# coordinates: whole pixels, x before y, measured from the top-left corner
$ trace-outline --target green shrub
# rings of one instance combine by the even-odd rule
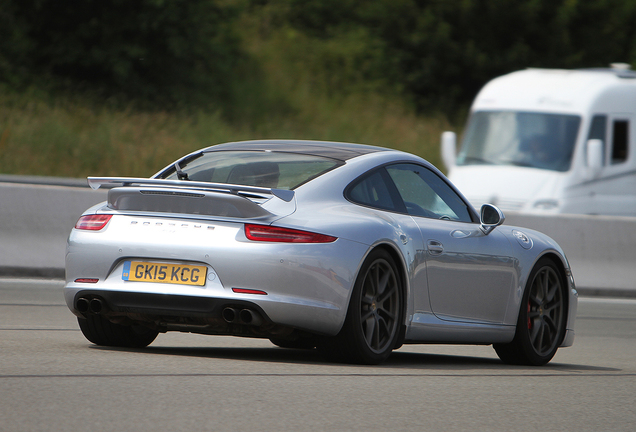
[[[204,106],[227,99],[227,83],[232,80],[235,66],[242,56],[234,22],[239,9],[217,0],[3,0],[7,7],[0,16],[0,20],[9,26],[2,31],[12,36],[1,44],[0,65],[3,81],[15,81],[19,75],[23,85],[42,84],[105,97],[113,97],[171,106],[194,103]]]

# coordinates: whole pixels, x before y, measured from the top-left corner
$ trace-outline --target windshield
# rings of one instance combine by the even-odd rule
[[[213,151],[192,156],[180,162],[178,166],[173,166],[162,173],[157,177],[165,179],[183,179],[195,181],[232,184],[291,190],[310,180],[344,163],[337,160],[318,156],[292,153],[264,151]]]
[[[569,170],[581,118],[574,115],[503,111],[501,112],[476,112],[471,116],[457,161],[457,165],[483,164],[524,166],[559,171]]]

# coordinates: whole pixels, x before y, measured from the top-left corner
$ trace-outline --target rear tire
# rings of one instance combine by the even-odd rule
[[[515,336],[512,342],[507,344],[494,344],[493,346],[500,359],[507,364],[540,366],[546,364],[553,358],[565,335],[567,314],[567,293],[561,273],[557,266],[548,258],[542,258],[535,266],[530,274],[521,304]]]
[[[128,326],[113,323],[98,315],[89,315],[85,318],[78,318],[78,322],[81,330],[85,337],[91,342],[97,345],[117,347],[140,348],[145,347],[154,341],[158,334],[158,331],[138,325]]]
[[[323,339],[319,346],[332,360],[363,364],[379,364],[388,358],[394,348],[398,345],[403,318],[403,293],[400,274],[396,265],[389,253],[381,249],[373,250],[364,262],[354,286],[349,305],[346,319],[342,329],[336,337]]]

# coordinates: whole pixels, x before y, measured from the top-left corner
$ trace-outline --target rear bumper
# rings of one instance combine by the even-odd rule
[[[193,333],[239,335],[263,337],[275,336],[297,330],[315,334],[334,335],[338,333],[342,324],[343,309],[330,304],[290,299],[284,299],[279,296],[242,294],[226,295],[226,291],[218,292],[219,296],[208,293],[204,295],[185,295],[173,293],[126,291],[107,289],[86,289],[68,285],[65,289],[65,299],[68,307],[75,315],[81,318],[90,313],[97,313],[114,322],[132,324],[141,324],[163,331],[184,331]],[[80,306],[80,301],[87,305],[94,299],[101,303],[98,311]],[[243,310],[255,317],[254,321],[241,319]],[[228,319],[225,313],[236,314],[236,319]]]
[[[144,316],[158,320],[171,320],[175,318],[187,318],[207,320],[222,319],[222,310],[226,307],[248,307],[256,309],[264,316],[266,315],[259,306],[247,301],[202,297],[132,292],[97,290],[80,290],[75,293],[72,302],[69,306],[79,315],[83,315],[78,306],[78,300],[83,299],[89,300],[98,299],[103,302],[103,310],[99,313],[114,315]]]
[[[108,302],[112,314],[127,315],[134,319],[170,317],[174,322],[178,316],[183,321],[201,322],[219,317],[225,305],[250,304],[273,324],[328,335],[336,335],[343,324],[351,291],[358,267],[369,246],[343,239],[323,244],[293,244],[252,242],[246,239],[241,224],[227,222],[199,221],[127,216],[114,216],[106,228],[98,232],[72,231],[69,238],[66,259],[66,303],[74,314],[83,316],[77,308],[77,294],[83,290]],[[123,279],[126,262],[140,261],[156,264],[194,265],[208,268],[204,284],[199,286],[181,284],[131,281]],[[237,290],[260,290],[266,295],[244,294]],[[82,283],[90,280],[95,283]]]
[[[207,297],[185,296],[162,294],[97,290],[80,290],[75,293],[69,306],[80,318],[90,315],[99,315],[115,323],[124,324],[138,324],[164,332],[169,331],[182,331],[207,334],[241,335],[255,337],[267,337],[291,334],[296,329],[274,324],[264,311],[257,305],[248,301],[221,299]]]

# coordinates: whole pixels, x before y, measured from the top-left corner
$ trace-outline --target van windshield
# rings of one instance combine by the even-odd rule
[[[503,111],[481,111],[473,113],[469,121],[463,142],[457,160],[458,165],[486,164],[523,166],[558,171],[569,171],[581,117],[574,115],[552,114],[546,113]]]

